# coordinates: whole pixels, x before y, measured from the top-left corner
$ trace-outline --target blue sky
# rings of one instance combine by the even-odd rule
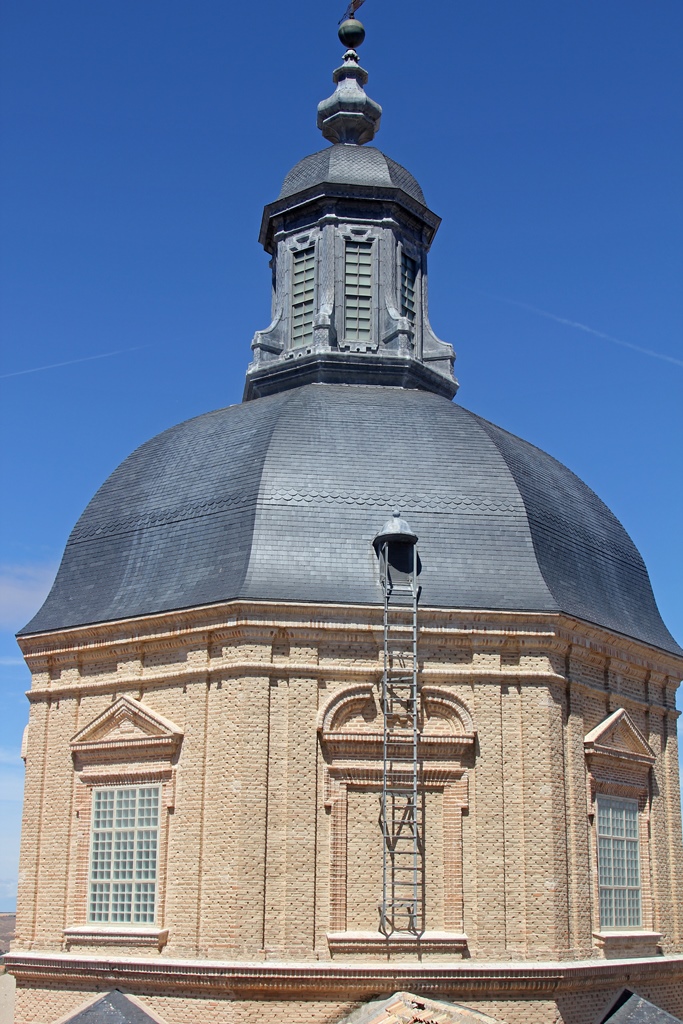
[[[315,127],[315,104],[332,91],[331,72],[342,56],[335,32],[344,4],[325,0],[231,6],[220,0],[97,0],[5,0],[0,17],[0,261],[0,402],[3,484],[0,595],[2,709],[0,728],[0,910],[13,907],[22,778],[19,750],[29,680],[13,638],[46,593],[71,527],[98,485],[133,448],[172,423],[240,400],[251,336],[269,321],[269,269],[257,239],[262,206],[275,198],[285,173],[300,157],[325,145]],[[368,0],[360,13],[369,34],[360,56],[371,77],[367,91],[385,108],[377,145],[416,174],[431,207],[444,218],[430,260],[430,312],[435,331],[458,351],[459,402],[556,455],[589,483],[621,519],[645,557],[664,619],[679,640],[683,639],[681,485],[683,354],[683,7],[678,0],[529,0],[450,3]]]

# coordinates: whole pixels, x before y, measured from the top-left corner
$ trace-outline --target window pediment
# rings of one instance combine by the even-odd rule
[[[599,756],[613,758],[649,766],[655,764],[655,755],[644,736],[636,727],[625,709],[619,708],[584,736],[584,748],[587,756]]]
[[[182,741],[183,733],[173,722],[163,717],[148,706],[127,696],[123,696],[78,732],[72,739],[70,744],[73,758],[81,761],[126,760],[152,757],[170,759],[176,751]]]
[[[382,758],[383,730],[382,713],[377,692],[371,685],[360,685],[336,693],[320,713],[318,728],[322,744],[334,759],[357,756]],[[474,748],[476,735],[471,715],[463,702],[445,689],[425,686],[420,689],[421,706],[419,746],[421,757],[444,759],[460,758]],[[396,747],[395,756],[400,756],[402,741],[400,730],[395,730],[391,741]],[[412,744],[412,732],[406,728],[405,746]]]

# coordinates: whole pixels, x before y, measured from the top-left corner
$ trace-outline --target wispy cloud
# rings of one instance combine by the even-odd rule
[[[79,363],[107,358],[141,350],[148,346],[138,346],[136,347],[99,354],[56,363],[8,373],[0,374],[0,379],[5,379],[22,375],[40,372],[56,368],[73,365]]]
[[[560,324],[580,330],[591,335],[637,352],[678,366],[683,368],[683,360],[635,344],[618,338],[577,321],[562,317],[526,303],[482,292],[489,298],[526,310]]]
[[[56,568],[54,564],[31,564],[27,565],[0,565],[0,628],[14,631],[22,626],[38,609],[47,595],[55,576]],[[3,664],[13,664],[12,659],[6,659]]]

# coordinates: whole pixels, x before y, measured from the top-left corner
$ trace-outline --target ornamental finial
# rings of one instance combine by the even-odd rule
[[[317,124],[324,137],[334,144],[351,144],[360,145],[372,141],[379,128],[382,108],[366,95],[363,86],[367,83],[368,73],[360,67],[356,47],[361,45],[365,37],[365,28],[354,16],[343,21],[338,30],[339,39],[347,49],[344,55],[343,64],[333,72],[333,80],[336,84],[335,92],[318,106]]]

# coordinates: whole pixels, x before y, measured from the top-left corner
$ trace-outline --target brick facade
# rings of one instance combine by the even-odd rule
[[[420,941],[378,936],[382,843],[378,820],[381,779],[381,609],[236,603],[21,638],[33,674],[17,932],[9,965],[18,978],[16,1024],[49,1024],[120,980],[168,1024],[202,1021],[336,1021],[371,994],[409,988],[456,998],[508,1024],[590,1024],[634,972],[644,972],[640,992],[674,1014],[683,1009],[683,879],[675,698],[681,660],[561,615],[420,610],[421,758],[425,802],[426,932]],[[160,783],[162,799],[157,919],[153,928],[95,927],[87,921],[88,866],[93,787]],[[601,932],[597,902],[595,798],[598,794],[631,796],[639,805],[643,927],[628,934]],[[205,962],[254,964],[255,978],[188,984],[185,967]],[[523,967],[546,961],[563,980],[549,993]],[[258,981],[258,963],[280,965],[285,973],[277,985]],[[509,964],[502,977],[517,975],[516,991],[483,969],[494,963]],[[360,983],[357,974],[374,964],[383,980]],[[589,962],[591,978],[562,968]],[[348,972],[332,983],[323,974],[336,965]],[[134,962],[141,973],[129,978],[122,965]],[[410,986],[390,972],[412,971]]]

